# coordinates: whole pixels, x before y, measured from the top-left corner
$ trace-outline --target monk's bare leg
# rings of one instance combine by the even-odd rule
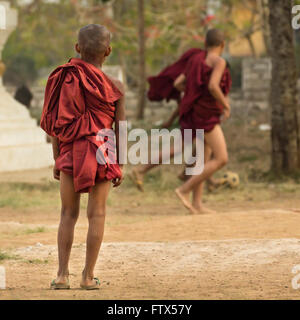
[[[110,188],[111,182],[109,181],[105,181],[98,183],[94,186],[89,194],[87,213],[89,224],[88,232],[87,236],[86,257],[85,267],[83,271],[82,276],[81,286],[88,286],[95,285],[94,275],[94,271],[95,265],[97,260],[103,237],[104,231],[104,227],[106,211],[106,203]]]
[[[183,181],[187,181],[190,177],[189,175],[186,175],[186,170],[187,168],[191,168],[195,165],[193,164],[186,164],[183,170],[178,176],[179,179]],[[196,152],[196,145],[195,141],[197,140],[193,139],[192,150],[192,156],[195,156]]]
[[[193,207],[197,209],[200,215],[201,214],[210,213],[214,213],[214,211],[207,208],[203,205],[202,201],[202,197],[204,186],[205,181],[201,181],[193,190],[193,201],[192,203]],[[211,159],[212,155],[212,150],[207,143],[205,143],[204,150],[204,160],[205,164]]]
[[[61,172],[60,175],[60,190],[62,205],[61,214],[61,218],[59,227],[57,241],[58,239],[58,249],[59,267],[56,280],[55,281],[56,284],[65,284],[68,280],[69,271],[68,267],[71,249],[72,247],[74,232],[75,225],[77,221],[79,213],[80,205],[80,194],[75,193],[74,189],[73,180],[72,176],[70,176]]]
[[[228,160],[228,156],[227,151],[226,142],[220,125],[216,125],[214,129],[210,132],[205,134],[205,140],[212,151],[214,157],[208,161],[205,165],[203,172],[199,175],[193,176],[180,187],[176,189],[176,193],[186,207],[188,207],[194,214],[196,209],[192,205],[189,200],[189,195],[194,189],[198,184],[204,181],[221,168],[226,164]]]
[[[186,165],[182,172],[178,175],[178,178],[184,182],[188,180],[191,176],[187,176],[185,173],[187,167],[188,168],[193,167],[193,165]],[[209,177],[206,181],[208,185],[214,187],[216,184],[215,180],[211,177]],[[211,158],[212,154],[210,147],[206,144],[205,143],[206,153],[207,155],[209,151],[210,156]],[[195,155],[196,151],[196,145],[197,144],[193,143],[193,155]],[[209,160],[208,158],[207,161]],[[195,143],[195,140],[194,141]]]

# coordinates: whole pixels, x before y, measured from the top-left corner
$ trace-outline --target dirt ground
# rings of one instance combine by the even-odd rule
[[[80,275],[84,261],[87,224],[84,211],[87,199],[83,197],[81,214],[77,225],[70,266],[71,291],[49,291],[49,282],[55,277],[57,265],[56,233],[59,220],[59,202],[58,183],[48,182],[51,177],[51,169],[20,172],[0,175],[0,264],[6,268],[6,290],[0,290],[0,299],[299,299],[300,291],[292,288],[292,268],[300,262],[300,213],[291,211],[290,208],[300,208],[300,186],[289,182],[278,184],[244,183],[236,190],[222,190],[213,194],[206,194],[205,198],[208,206],[216,210],[217,214],[192,216],[183,208],[173,193],[173,185],[178,184],[173,172],[159,170],[147,181],[145,194],[137,192],[128,180],[121,189],[112,191],[108,203],[108,213],[104,241],[95,273],[102,281],[101,291],[86,292],[79,289]]]

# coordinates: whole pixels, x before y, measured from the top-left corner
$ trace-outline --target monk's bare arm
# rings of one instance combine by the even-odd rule
[[[55,137],[51,137],[51,140],[53,152],[53,157],[55,161],[58,158],[59,154],[59,143],[57,138]],[[60,176],[60,172],[56,167],[56,165],[54,165],[53,171],[53,175],[55,179],[59,180]]]
[[[174,86],[178,91],[183,92],[185,89],[186,80],[186,76],[184,74],[180,74],[176,79],[174,82]]]
[[[209,83],[208,88],[210,92],[218,102],[220,102],[226,109],[230,109],[230,104],[229,106],[228,100],[223,93],[220,86],[220,82],[222,78],[224,71],[226,67],[226,62],[223,58],[218,58],[215,63],[210,79]]]
[[[115,121],[115,128],[116,140],[117,158],[119,163],[120,163],[119,159],[124,159],[124,155],[119,153],[125,148],[120,149],[120,138],[119,140],[120,132],[120,121],[124,121],[126,120],[125,109],[125,99],[123,95],[118,101],[116,106]],[[121,136],[122,136],[127,133],[125,133],[121,132]],[[119,165],[122,167],[122,164]]]
[[[124,159],[124,154],[119,153],[122,151],[125,152],[124,148],[120,148],[120,121],[125,121],[126,119],[125,104],[125,90],[124,86],[122,82],[116,79],[110,77],[111,80],[123,95],[117,102],[116,104],[115,117],[115,126],[116,144],[117,160],[121,169],[123,166],[123,164],[120,164],[120,159]],[[114,188],[118,186],[122,183],[123,177],[120,179],[116,179],[112,180]],[[127,134],[127,132],[123,133],[121,131],[121,135],[123,134]]]
[[[115,85],[120,91],[123,95],[117,102],[116,104],[115,119],[115,126],[116,142],[116,146],[118,163],[120,158],[123,158],[123,155],[120,155],[119,141],[119,137],[120,127],[119,125],[120,121],[125,121],[126,119],[125,106],[125,90],[124,86],[122,82],[116,79],[112,78],[110,78]]]
[[[55,137],[51,137],[52,148],[53,152],[53,157],[55,161],[58,158],[59,154],[59,146],[58,139]]]

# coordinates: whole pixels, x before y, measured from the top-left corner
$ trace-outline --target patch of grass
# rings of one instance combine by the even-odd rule
[[[270,183],[300,183],[300,171],[295,171],[291,173],[287,173],[279,172],[272,170],[264,171],[256,169],[253,169],[249,171],[248,178],[252,180],[252,181]]]
[[[8,189],[12,190],[16,192],[21,191],[47,191],[58,190],[59,188],[57,183],[56,182],[48,181],[44,183],[28,183],[18,182],[10,183],[6,184],[6,189]]]
[[[9,207],[15,209],[23,209],[37,207],[42,207],[49,206],[57,208],[59,207],[59,185],[54,182],[46,182],[37,184],[33,183],[6,183],[0,185],[0,207]]]
[[[18,257],[14,255],[12,255],[6,252],[2,251],[0,251],[0,262],[5,260],[9,260],[18,259]]]
[[[252,162],[258,160],[258,156],[253,154],[248,154],[250,155],[244,155],[238,158],[238,161],[243,163],[244,162]]]
[[[10,207],[14,208],[18,206],[18,203],[19,201],[16,197],[8,196],[7,197],[0,199],[0,208],[9,207]]]
[[[281,183],[283,184],[278,184],[276,189],[280,192],[287,193],[295,193],[297,192],[299,187],[294,184],[289,183],[285,184],[287,183]]]
[[[176,188],[178,184],[178,180],[177,176],[180,172],[183,169],[176,166],[175,165],[172,169],[167,166],[161,166],[160,168],[149,172],[145,177],[145,187],[159,193],[167,191],[172,191]],[[175,166],[177,170],[175,172]]]
[[[300,170],[296,170],[298,171],[293,172],[292,176],[294,180],[296,183],[300,183]]]
[[[40,233],[46,232],[46,228],[42,226],[39,227],[38,227],[31,229],[32,228],[26,229],[24,230],[24,234],[27,234]]]
[[[29,259],[24,261],[30,264],[47,264],[50,262],[46,259],[44,260],[38,259]]]

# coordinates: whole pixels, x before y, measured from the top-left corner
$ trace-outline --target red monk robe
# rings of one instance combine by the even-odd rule
[[[202,52],[204,50],[196,48],[193,48],[184,53],[176,62],[162,70],[157,76],[149,77],[148,80],[150,87],[148,93],[148,97],[150,101],[160,101],[164,99],[168,101],[172,99],[179,101],[180,99],[180,93],[174,86],[174,82],[179,75],[183,73],[187,66],[189,59],[194,55]]]
[[[73,176],[74,182],[75,192],[89,192],[96,182],[107,179],[110,180],[121,177],[121,171],[119,165],[110,163],[102,164],[97,163],[96,154],[98,148],[105,142],[97,140],[97,134],[99,130],[104,128],[111,129],[115,118],[115,113],[116,101],[120,99],[122,94],[107,76],[99,69],[93,65],[76,58],[73,58],[67,63],[59,67],[50,74],[46,88],[44,106],[41,121],[41,126],[50,136],[57,137],[59,141],[60,154],[56,161],[57,169],[65,173]]]
[[[220,123],[220,117],[223,111],[223,106],[213,97],[208,89],[209,80],[213,69],[205,63],[207,52],[204,50],[192,56],[189,60],[185,71],[186,81],[185,94],[181,101],[179,110],[180,114],[180,125],[182,130],[187,129],[193,129],[193,134],[195,134],[195,129],[203,129],[207,132],[211,131],[215,125]],[[221,89],[225,96],[229,93],[232,83],[229,68],[226,67],[220,83]]]

